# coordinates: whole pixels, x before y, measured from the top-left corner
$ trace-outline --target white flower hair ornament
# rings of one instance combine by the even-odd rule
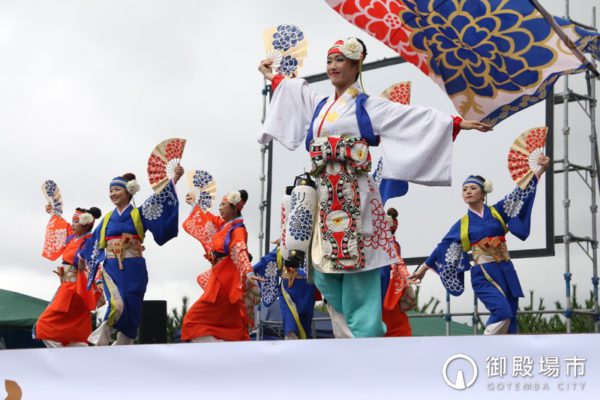
[[[137,181],[138,180],[134,179],[129,181],[126,183],[126,188],[127,192],[133,196],[134,195],[140,191],[140,186]]]
[[[241,211],[245,203],[242,199],[239,191],[234,191],[229,193],[225,196],[223,200],[228,203],[235,207],[238,211]]]
[[[81,214],[80,213],[78,223],[81,225],[87,225],[92,224],[95,220],[95,218],[89,213],[85,212]]]
[[[340,48],[343,55],[348,58],[354,60],[362,60],[364,57],[364,48],[362,44],[355,38],[348,38],[343,44]]]
[[[486,179],[484,182],[483,189],[483,191],[487,194],[493,192],[493,183],[489,180]]]

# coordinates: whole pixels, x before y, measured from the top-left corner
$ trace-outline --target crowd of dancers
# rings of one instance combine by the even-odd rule
[[[334,90],[328,98],[313,92],[305,80],[274,74],[271,60],[261,60],[258,70],[272,84],[273,98],[258,141],[263,144],[275,139],[291,151],[304,144],[311,161],[310,175],[296,181],[282,202],[281,233],[274,250],[252,265],[242,212],[249,196],[245,190],[232,191],[223,197],[216,214],[200,206],[192,195],[185,198],[193,207],[183,227],[201,242],[211,267],[196,279],[204,291],[183,318],[181,340],[193,342],[249,340],[255,317],[254,307],[261,298],[265,304],[280,301],[286,340],[308,338],[315,300],[320,295],[330,315],[335,338],[409,336],[412,330],[405,311],[411,307],[411,284],[419,283],[429,269],[435,269],[449,293],[460,296],[464,289],[464,273],[470,270],[473,291],[492,314],[486,324],[486,334],[515,333],[518,298],[524,296],[506,246],[505,235],[509,232],[524,240],[529,234],[531,213],[538,181],[550,162],[547,156],[539,157],[540,168],[525,188],[518,187],[491,207],[486,200],[491,190],[490,182],[478,175],[469,176],[463,183],[462,197],[469,207],[466,215],[459,219],[416,272],[409,275],[394,236],[398,225],[396,209],[384,210],[379,189],[371,174],[370,146],[383,147],[383,179],[400,180],[431,186],[450,185],[452,147],[461,130],[491,131],[492,127],[480,122],[465,120],[431,108],[405,105],[366,95],[358,81],[367,50],[363,42],[353,37],[335,42],[327,52],[326,71]],[[44,252],[50,260],[62,256],[62,264],[57,271],[61,284],[55,296],[34,327],[34,336],[50,347],[120,344],[132,344],[137,336],[142,304],[148,282],[143,243],[148,230],[160,246],[178,235],[179,203],[175,186],[185,171],[178,165],[173,179],[138,208],[131,202],[139,187],[135,176],[128,173],[110,180],[109,195],[115,209],[102,216],[98,208],[78,208],[69,226],[69,235]],[[92,333],[91,312],[105,302],[107,306],[103,321]],[[67,223],[54,214],[48,228],[54,223]]]

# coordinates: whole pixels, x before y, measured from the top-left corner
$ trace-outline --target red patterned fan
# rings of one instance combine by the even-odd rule
[[[381,96],[391,101],[406,105],[410,104],[411,84],[410,80],[409,81],[401,82],[392,85],[387,88],[382,92]]]
[[[148,160],[148,165],[147,170],[150,183],[155,193],[161,192],[162,190],[174,176],[174,170],[180,162],[187,139],[176,138],[172,138],[163,141],[154,148]]]
[[[508,154],[508,168],[512,178],[522,189],[526,188],[536,171],[541,168],[538,164],[540,156],[544,154],[544,149],[546,141],[547,131],[547,127],[537,127],[524,132],[514,141]]]

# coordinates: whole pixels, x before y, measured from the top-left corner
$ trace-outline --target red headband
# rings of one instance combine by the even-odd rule
[[[338,54],[344,55],[343,54],[340,48],[344,43],[344,41],[342,40],[337,40],[328,51],[327,55]]]
[[[73,215],[72,218],[73,221],[78,222],[79,222],[79,219],[80,215],[84,212],[77,210],[76,210]]]

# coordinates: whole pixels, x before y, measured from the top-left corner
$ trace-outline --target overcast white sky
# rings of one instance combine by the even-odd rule
[[[262,79],[257,70],[258,61],[263,58],[262,29],[282,23],[292,23],[304,30],[310,49],[301,75],[323,72],[326,49],[339,37],[358,36],[365,40],[369,51],[368,61],[395,56],[392,51],[342,19],[322,1],[273,1],[113,0],[63,1],[1,0],[0,5],[0,144],[0,180],[3,184],[0,213],[3,228],[0,232],[0,287],[50,300],[59,283],[51,271],[57,264],[40,257],[47,219],[40,183],[53,178],[62,190],[67,218],[75,207],[99,206],[105,213],[112,208],[108,196],[108,182],[112,177],[130,171],[137,174],[143,190],[136,197],[138,205],[151,193],[145,171],[147,157],[155,144],[168,137],[183,137],[189,139],[182,164],[188,169],[207,169],[216,177],[220,196],[233,189],[247,188],[251,196],[245,212],[252,254],[257,254],[260,153],[255,137],[260,128]],[[512,188],[505,161],[509,144],[524,129],[544,124],[544,108],[540,105],[507,120],[488,135],[463,134],[455,145],[454,185],[449,188],[425,188],[412,185],[408,196],[393,203],[400,211],[399,239],[406,257],[427,254],[465,209],[458,191],[465,175],[476,172],[490,178],[496,185],[493,201]],[[169,309],[179,305],[183,294],[194,300],[201,294],[194,277],[208,266],[198,243],[181,230],[179,237],[160,248],[148,240],[146,256],[150,278],[146,299],[168,299]],[[365,74],[366,91],[374,96],[391,83],[408,79],[413,82],[413,104],[428,105],[454,113],[452,106],[441,90],[409,64]],[[564,298],[564,256],[560,246],[555,257],[515,261],[524,287],[552,302]],[[276,205],[285,185],[308,164],[308,156],[301,150],[291,153],[276,145],[274,198]],[[571,158],[579,164],[589,164],[588,126],[579,108],[573,105]],[[571,229],[580,236],[590,235],[589,197],[575,177]],[[540,195],[537,202],[532,239],[524,244],[511,242],[512,248],[543,247],[545,203]],[[587,294],[590,288],[591,264],[578,249],[574,249],[573,280]],[[592,6],[600,7],[600,0],[571,0],[571,16],[589,24]],[[430,275],[423,286],[424,300],[432,295],[442,299],[445,293],[437,277]],[[562,177],[556,177],[556,232],[562,232]],[[456,302],[453,311],[466,311],[472,308],[471,288]],[[543,4],[555,15],[564,15],[564,2],[544,0]],[[314,87],[327,95],[330,90],[327,82]],[[187,189],[183,179],[178,186],[181,201]],[[188,215],[189,207],[181,204],[180,222]],[[563,140],[556,129],[557,158],[562,157],[558,142]],[[557,108],[556,125],[562,125],[562,113]],[[584,89],[582,77],[576,77],[576,88]]]

